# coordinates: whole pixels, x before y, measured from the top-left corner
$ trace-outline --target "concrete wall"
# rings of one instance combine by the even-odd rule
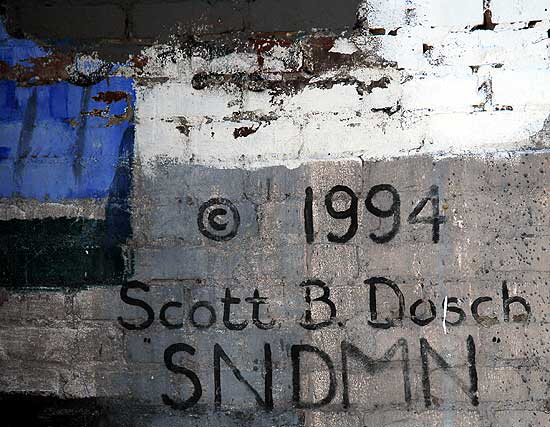
[[[545,1],[519,0],[317,2],[205,1],[6,2],[0,41],[0,230],[0,405],[3,413],[18,416],[16,425],[181,426],[487,426],[548,425],[548,286],[550,279],[550,93],[550,6]]]

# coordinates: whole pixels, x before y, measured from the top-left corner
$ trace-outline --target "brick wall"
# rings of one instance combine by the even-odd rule
[[[547,313],[549,270],[549,99],[547,95],[550,18],[544,1],[391,1],[343,2],[192,1],[6,2],[1,35],[0,206],[0,404],[2,411],[32,425],[218,426],[371,426],[392,425],[507,426],[548,424]]]

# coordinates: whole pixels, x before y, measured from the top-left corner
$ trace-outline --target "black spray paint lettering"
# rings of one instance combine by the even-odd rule
[[[313,200],[313,192],[311,187],[307,187],[305,191],[304,219],[304,225],[307,243],[313,243],[314,239],[313,211],[313,206],[312,208]]]
[[[208,238],[215,241],[226,241],[235,237],[237,233],[240,223],[240,215],[238,210],[230,200],[223,198],[212,198],[200,206],[197,219],[198,228],[201,233]],[[222,220],[231,213],[231,221]]]
[[[293,398],[292,398],[294,407],[302,409],[312,409],[321,407],[331,402],[336,394],[337,380],[333,361],[331,359],[325,352],[313,346],[305,344],[291,346],[292,373],[293,393]],[[329,374],[329,388],[325,397],[316,402],[311,402],[303,401],[301,395],[301,359],[302,353],[311,353],[315,355],[324,362]]]
[[[398,285],[388,278],[382,277],[372,277],[363,282],[368,285],[370,318],[367,323],[372,327],[380,329],[388,329],[402,324],[406,307],[405,298]],[[330,297],[330,289],[324,281],[317,279],[309,279],[298,285],[305,290],[304,299],[307,306],[301,319],[296,319],[302,328],[315,330],[330,326],[334,323],[337,315],[337,307]],[[151,291],[149,286],[139,281],[131,281],[122,286],[120,291],[121,299],[127,305],[141,308],[147,317],[140,323],[134,323],[124,320],[122,316],[118,316],[118,323],[127,330],[144,330],[151,326],[155,318],[155,311],[145,300],[127,295],[130,290],[141,291],[147,294]],[[527,323],[532,315],[531,304],[522,296],[511,296],[506,282],[502,282],[502,306],[504,322]],[[197,329],[208,329],[216,323],[217,319],[215,307],[207,301],[197,301],[191,307],[188,318],[190,324]],[[279,323],[274,319],[267,320],[261,313],[261,307],[269,304],[267,297],[262,297],[256,288],[252,296],[244,299],[251,307],[250,319],[259,330],[270,330]],[[428,299],[417,299],[409,308],[410,318],[413,323],[421,327],[428,325],[437,318],[436,304]],[[236,322],[232,320],[232,306],[241,306],[241,299],[232,295],[231,290],[226,288],[224,297],[220,299],[223,305],[223,324],[228,330],[241,331],[247,327],[249,321]],[[470,308],[473,318],[480,326],[489,327],[500,322],[497,316],[480,315],[480,306],[493,303],[493,298],[488,296],[480,296],[473,301]],[[168,301],[160,307],[159,322],[168,329],[180,329],[184,326],[183,321],[175,322],[168,319],[169,314],[183,308],[182,302]],[[453,296],[448,296],[446,309],[448,313],[454,313],[459,317],[454,320],[449,319],[445,313],[441,314],[446,325],[458,326],[466,321],[466,313],[458,304],[460,300]],[[379,292],[385,288],[391,290],[389,298],[395,308],[386,313],[381,314],[379,308]],[[207,312],[208,318],[199,322],[196,317],[199,310]],[[325,314],[323,319],[314,319],[313,312],[314,307]],[[513,305],[523,309],[523,313],[511,315],[510,312]],[[429,308],[429,314],[419,315],[421,306]],[[321,294],[313,298],[313,292]],[[441,305],[445,311],[445,299]],[[183,311],[180,318],[183,320]]]
[[[269,411],[273,409],[272,382],[272,360],[270,344],[264,344],[264,368],[265,372],[264,381],[264,396],[263,400],[258,392],[243,376],[240,371],[226,353],[220,345],[216,343],[214,346],[214,350],[213,354],[214,358],[214,401],[216,409],[220,409],[222,404],[221,366],[220,361],[222,360],[231,370],[236,379],[246,387],[253,395],[258,405]]]
[[[143,308],[147,314],[147,319],[142,323],[137,325],[124,321],[121,316],[118,317],[118,321],[125,329],[132,330],[141,330],[146,329],[154,322],[154,312],[150,305],[142,300],[128,296],[128,290],[133,289],[139,289],[145,292],[149,292],[149,286],[139,281],[131,281],[122,285],[120,293],[121,299],[125,304]]]
[[[433,243],[438,243],[440,238],[440,225],[446,222],[446,218],[439,213],[439,189],[437,185],[432,185],[427,195],[423,198],[419,202],[408,217],[408,224],[432,224],[432,239]],[[430,201],[432,205],[432,215],[420,217],[418,216],[424,208],[428,201]]]
[[[402,292],[394,282],[384,277],[373,277],[363,282],[369,285],[370,307],[370,319],[367,323],[375,328],[388,329],[402,324],[406,303]],[[502,302],[504,322],[510,322],[510,305],[516,303],[523,308],[524,313],[512,316],[512,321],[516,323],[527,323],[531,317],[531,306],[525,298],[518,296],[510,296],[506,282],[502,284]],[[436,306],[434,302],[430,300],[419,299],[412,304],[409,310],[411,321],[417,325],[423,327],[434,321],[437,315]],[[380,285],[386,286],[392,290],[398,307],[397,315],[394,309],[382,321],[378,320],[380,316],[378,308],[378,300],[377,293]],[[493,298],[486,296],[475,298],[470,307],[473,318],[480,326],[489,327],[500,322],[497,317],[484,316],[479,313],[481,304],[493,302]],[[444,312],[443,317],[447,325],[458,326],[466,320],[466,312],[458,306],[452,306],[448,304],[458,304],[458,298],[452,296],[447,298],[447,312],[453,312],[458,315],[458,319],[451,321],[447,319]],[[429,307],[429,316],[421,317],[417,314],[421,305]],[[441,306],[445,307],[444,299]]]
[[[444,312],[445,324],[452,326],[458,326],[463,323],[466,317],[464,310],[459,307],[452,306],[449,304],[458,304],[459,300],[455,297],[447,297],[447,312],[452,312],[458,314],[458,319],[454,320],[455,321],[449,320],[448,316]],[[442,301],[442,306],[444,310],[445,307],[445,301]]]
[[[436,317],[436,309],[435,305],[432,301],[428,299],[428,300],[419,299],[413,303],[410,308],[410,312],[411,320],[416,324],[420,326],[425,326],[432,322]],[[424,318],[417,316],[417,308],[422,304],[428,304],[430,309],[430,314],[428,317]]]
[[[328,233],[327,238],[330,242],[339,243],[345,243],[355,236],[358,226],[358,200],[356,195],[348,186],[338,185],[332,188],[327,194],[325,198],[325,203],[326,209],[330,216],[336,219],[345,219],[350,218],[350,224],[347,231],[344,235],[339,236],[331,232]],[[333,202],[334,193],[335,194],[339,192],[342,192],[348,195],[350,199],[350,206],[346,209],[342,211],[338,211],[334,209]]]
[[[170,323],[166,318],[166,313],[168,309],[173,308],[182,308],[182,303],[175,301],[170,301],[163,305],[159,313],[159,319],[162,325],[169,329],[178,329],[183,327],[183,322],[177,323]]]
[[[368,321],[368,324],[375,328],[387,329],[400,324],[403,319],[404,315],[405,302],[404,297],[398,286],[395,283],[388,279],[383,277],[374,277],[366,280],[364,283],[369,285],[370,315],[371,320]],[[398,300],[398,313],[397,317],[393,317],[382,322],[376,321],[378,320],[377,301],[377,286],[382,284],[389,287],[395,294]]]
[[[240,304],[240,298],[236,298],[231,296],[231,292],[229,288],[226,288],[225,293],[225,297],[220,300],[224,304],[223,309],[223,322],[227,329],[232,330],[242,330],[247,326],[248,322],[244,321],[240,323],[234,323],[230,321],[231,313],[231,305],[236,305]]]
[[[216,314],[214,309],[208,301],[199,301],[194,303],[189,312],[189,322],[195,327],[201,329],[206,329],[213,325],[216,321]],[[183,322],[176,323],[172,323],[166,318],[168,310],[172,308],[182,308],[183,304],[177,301],[169,301],[162,306],[159,313],[159,317],[160,323],[168,329],[179,329],[183,327]],[[195,316],[196,312],[202,308],[206,309],[209,313],[209,319],[207,323],[200,323],[196,321]]]
[[[121,300],[128,305],[142,308],[147,313],[147,319],[138,325],[125,321],[120,315],[118,318],[119,323],[126,329],[131,330],[141,330],[146,329],[151,326],[155,318],[155,314],[153,308],[145,301],[141,299],[129,297],[128,290],[133,289],[140,290],[148,293],[150,290],[149,286],[139,281],[134,281],[124,284],[121,288]],[[189,312],[189,321],[191,325],[199,329],[205,329],[209,328],[216,323],[217,319],[216,312],[213,306],[207,301],[198,301],[193,304]],[[223,304],[223,323],[227,329],[239,331],[245,328],[249,324],[246,320],[240,323],[236,323],[231,320],[231,305],[240,305],[241,299],[232,296],[231,291],[228,287],[225,291],[225,297],[220,299]],[[252,297],[244,299],[252,305],[251,319],[253,323],[257,328],[266,330],[273,328],[276,324],[275,319],[267,323],[260,320],[260,306],[268,304],[268,298],[259,296],[259,291],[255,289]],[[167,318],[169,310],[182,309],[183,305],[178,301],[169,301],[162,305],[159,314],[159,320],[162,325],[168,329],[179,329],[183,327],[183,322],[175,323],[171,322]],[[208,312],[208,320],[204,323],[197,322],[196,313],[200,310],[204,310]]]
[[[264,398],[262,398],[257,390],[243,377],[242,373],[219,344],[215,343],[213,352],[214,390],[214,403],[217,410],[222,408],[221,360],[229,367],[235,378],[251,392],[259,406],[263,407],[267,412],[273,409],[272,370],[273,372],[272,362],[271,347],[269,343],[264,343]],[[202,387],[201,382],[197,374],[192,370],[174,363],[173,359],[176,354],[184,351],[192,356],[196,353],[196,348],[184,343],[177,343],[169,346],[164,353],[164,362],[167,369],[176,374],[185,375],[191,382],[193,386],[193,392],[191,396],[184,400],[176,400],[165,394],[161,395],[162,402],[176,410],[187,410],[196,404],[202,398]]]
[[[483,316],[479,314],[479,307],[481,304],[490,302],[494,299],[487,296],[483,296],[475,299],[472,304],[471,307],[472,316],[477,323],[483,326],[488,327],[493,325],[499,323],[498,318],[489,316]]]
[[[329,354],[315,346],[301,343],[290,346],[290,354],[292,374],[292,404],[296,409],[318,409],[333,402],[338,392],[337,368]],[[411,367],[408,342],[405,338],[400,338],[378,359],[367,354],[352,343],[345,341],[340,342],[342,401],[343,410],[349,410],[352,406],[350,384],[351,366],[359,367],[362,374],[372,375],[383,374],[394,367],[396,361],[400,363],[403,380],[403,400],[409,408],[412,402],[411,381]],[[425,338],[420,338],[421,381],[425,408],[431,408],[433,403],[431,376],[438,372],[449,377],[455,385],[467,395],[472,406],[479,406],[477,366],[476,368],[476,347],[472,336],[468,336],[466,341],[468,376],[468,381],[463,380],[455,373],[456,367],[452,365],[439,354]],[[268,412],[274,409],[273,385],[273,358],[270,343],[264,343],[263,372],[263,395],[243,374],[221,345],[215,343],[213,347],[213,368],[214,380],[213,401],[216,410],[223,410],[222,362],[230,370],[234,377],[254,399],[257,405]],[[167,369],[176,374],[184,375],[193,385],[191,396],[183,400],[177,400],[163,393],[160,398],[167,405],[177,410],[188,410],[200,401],[202,394],[202,384],[197,374],[181,364],[174,363],[174,357],[179,353],[186,353],[194,357],[196,348],[184,343],[177,343],[169,346],[164,353],[164,362]],[[328,389],[323,397],[313,400],[307,400],[302,385],[308,383],[307,377],[312,371],[304,372],[303,367],[315,364],[315,371],[325,371],[328,375]],[[439,369],[430,368],[430,363],[435,363]]]
[[[379,218],[387,218],[393,216],[393,224],[391,230],[386,233],[381,235],[377,235],[371,232],[369,236],[375,243],[386,243],[393,239],[398,232],[400,227],[400,205],[401,207],[400,197],[397,191],[393,186],[386,184],[382,184],[372,187],[366,197],[365,204],[367,211]],[[389,192],[392,196],[392,203],[389,209],[383,210],[377,207],[373,204],[373,200],[377,194],[382,192]]]
[[[194,303],[190,310],[189,317],[190,323],[195,327],[201,329],[206,329],[210,327],[216,323],[216,314],[215,310],[211,304],[207,301],[199,301]],[[207,323],[200,323],[196,321],[195,316],[196,312],[201,308],[206,309],[209,314],[209,319]]]
[[[267,305],[267,297],[260,297],[258,289],[254,289],[253,297],[245,298],[245,301],[252,304],[253,308],[252,315],[252,320],[255,326],[261,329],[265,330],[272,329],[275,325],[276,321],[272,319],[269,323],[265,323],[260,320],[259,310],[261,305]]]
[[[325,283],[317,279],[313,279],[302,282],[300,286],[305,288],[305,301],[308,306],[305,312],[305,321],[299,324],[304,328],[310,330],[316,330],[331,325],[336,315],[336,307],[334,303],[330,298],[330,289]],[[315,323],[312,318],[311,308],[313,303],[322,303],[330,309],[329,319]],[[311,299],[311,287],[316,287],[322,289],[322,295],[314,299]]]
[[[184,375],[192,382],[194,389],[193,394],[188,399],[181,401],[177,401],[164,394],[161,395],[162,401],[166,404],[177,410],[184,410],[189,408],[196,404],[200,399],[202,395],[202,387],[199,379],[195,372],[182,366],[174,364],[173,359],[174,355],[180,352],[185,352],[191,355],[194,355],[196,351],[193,347],[184,343],[177,343],[169,346],[164,353],[164,362],[167,369],[174,373]]]
[[[422,367],[422,385],[425,404],[425,408],[430,408],[432,404],[431,382],[429,360],[431,358],[445,374],[451,378],[469,398],[472,405],[479,406],[478,387],[478,380],[476,364],[476,349],[473,337],[469,335],[467,339],[468,366],[469,386],[455,374],[451,366],[441,355],[434,350],[425,338],[420,338],[420,347]]]
[[[517,296],[510,297],[507,282],[503,280],[502,287],[502,294],[504,317],[504,321],[509,323],[510,317],[510,304],[517,303],[523,306],[525,313],[513,316],[513,321],[519,323],[523,322],[527,323],[531,316],[531,309],[530,305],[523,297]]]
[[[404,391],[404,399],[408,406],[411,401],[411,394],[410,371],[408,346],[407,341],[403,338],[401,338],[385,352],[381,359],[374,359],[368,356],[357,347],[349,342],[343,341],[341,343],[342,377],[343,395],[342,402],[345,409],[349,408],[350,404],[349,389],[349,381],[348,376],[349,368],[348,355],[351,358],[360,362],[362,367],[370,374],[375,374],[391,367],[389,362],[393,360],[395,355],[400,348],[401,350],[401,360],[403,377]]]
[[[367,212],[379,219],[392,218],[392,225],[389,231],[379,234],[372,232],[368,235],[373,242],[382,244],[391,241],[399,232],[401,225],[401,199],[397,190],[389,184],[379,184],[370,188],[365,200],[365,207]],[[344,244],[354,237],[358,228],[358,197],[352,189],[343,185],[335,185],[325,196],[325,207],[328,214],[333,218],[337,219],[350,220],[348,230],[342,235],[338,235],[332,232],[327,233],[327,241],[335,243]],[[432,185],[425,197],[420,200],[408,217],[407,222],[411,224],[432,224],[432,241],[438,244],[440,237],[440,226],[446,222],[446,218],[439,213],[439,189],[436,185]],[[307,244],[314,244],[313,197],[313,190],[310,186],[305,189],[305,199],[303,212],[304,220],[304,229]],[[350,198],[349,207],[341,211],[334,209],[333,201],[336,193],[344,193]],[[375,197],[381,193],[390,193],[392,200],[390,207],[385,210],[375,204]],[[432,203],[432,214],[428,216],[419,216],[428,202]]]

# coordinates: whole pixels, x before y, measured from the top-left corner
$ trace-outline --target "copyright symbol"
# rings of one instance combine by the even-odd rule
[[[240,222],[240,216],[237,209],[230,200],[222,198],[212,198],[200,206],[197,221],[199,230],[203,235],[212,240],[219,241],[226,241],[232,239],[237,233]]]

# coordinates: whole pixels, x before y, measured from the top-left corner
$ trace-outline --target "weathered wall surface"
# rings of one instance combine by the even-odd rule
[[[466,1],[268,2],[258,1],[200,2],[6,2],[0,44],[0,230],[0,407],[33,425],[218,426],[486,426],[549,425],[548,318],[550,267],[550,120],[550,5],[545,1],[470,0]]]

